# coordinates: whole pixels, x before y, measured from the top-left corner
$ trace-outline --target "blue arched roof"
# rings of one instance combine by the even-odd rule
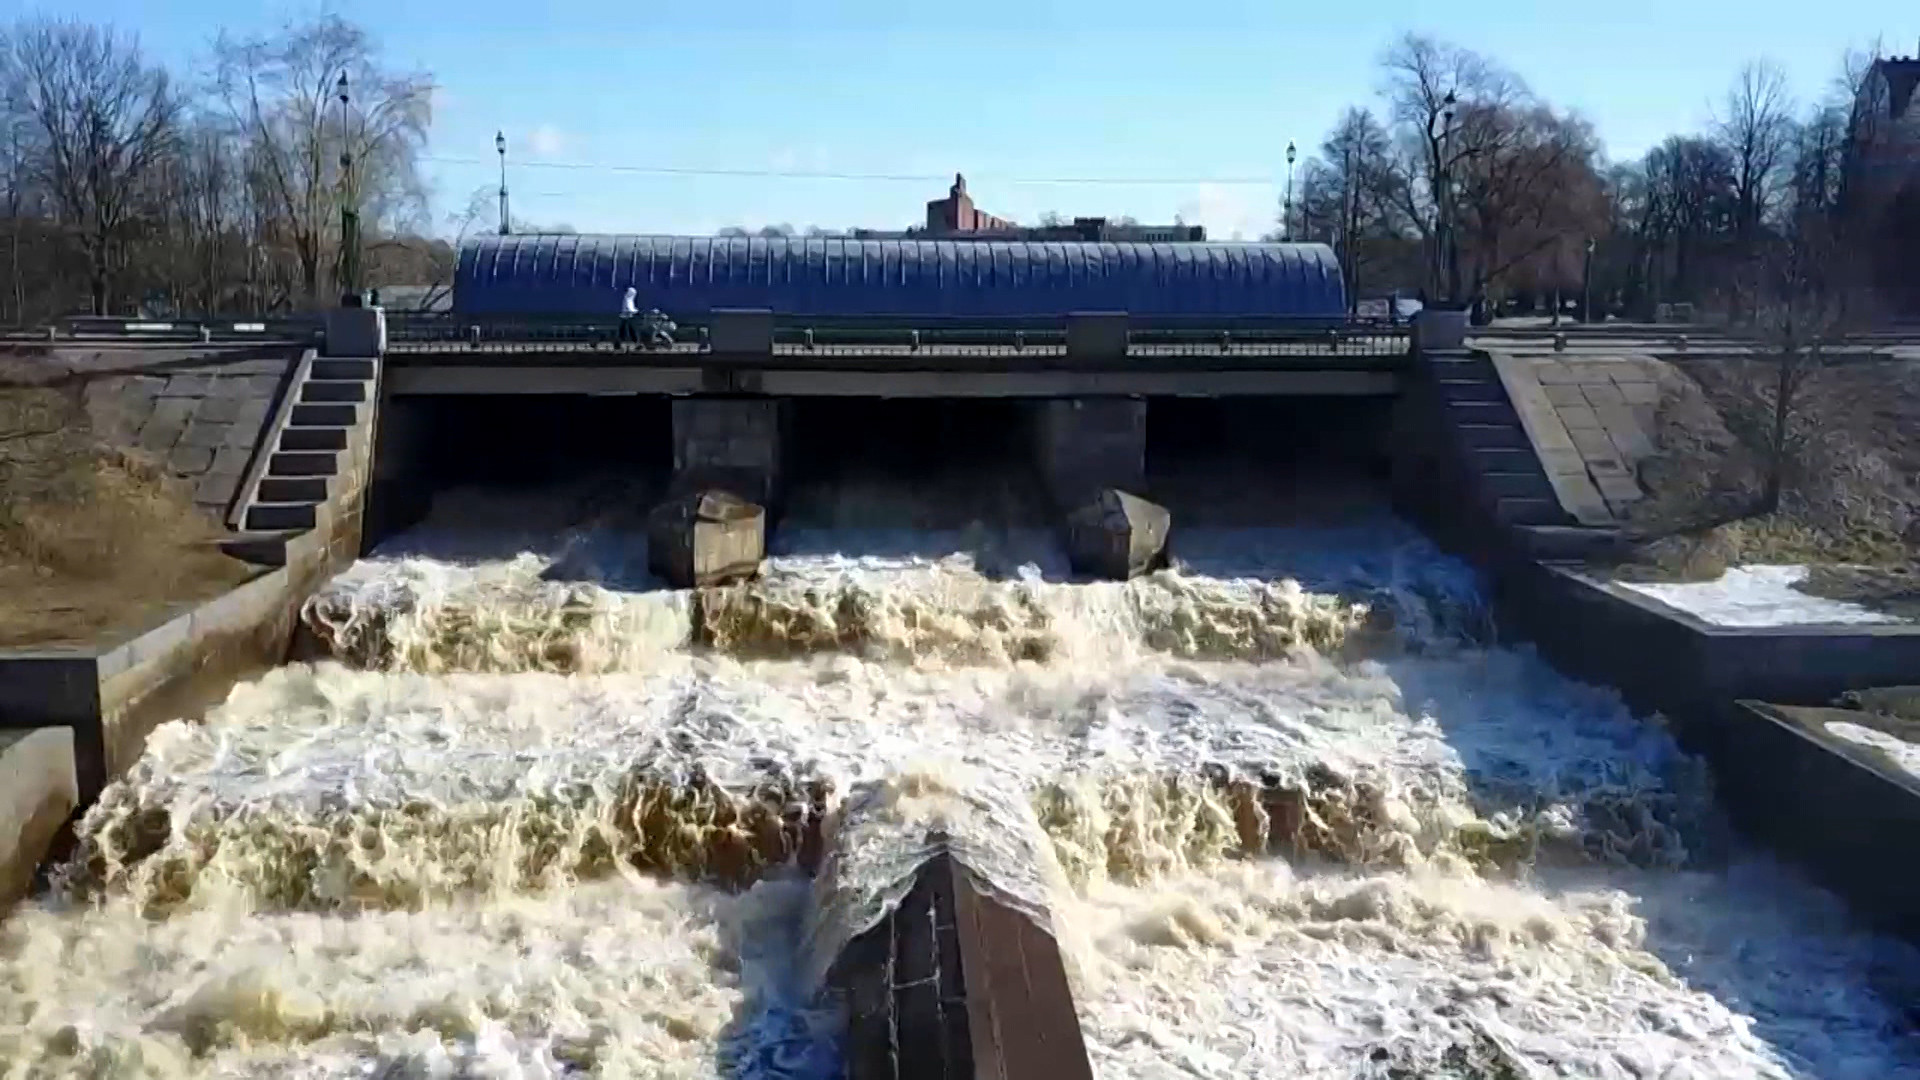
[[[1047,316],[1079,310],[1126,311],[1139,316],[1215,315],[1338,318],[1346,312],[1340,270],[1331,249],[1319,244],[1237,243],[1117,243],[950,240],[878,240],[580,235],[487,236],[462,245],[453,296],[456,310],[471,315],[613,315],[627,286],[637,287],[639,305],[690,318],[717,308],[766,308],[788,315]]]

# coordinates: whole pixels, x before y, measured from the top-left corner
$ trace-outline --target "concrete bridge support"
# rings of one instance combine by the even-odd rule
[[[1095,498],[1106,487],[1138,493],[1145,487],[1147,401],[1136,397],[1046,399],[1035,404],[1033,426],[1036,464],[1047,490],[1060,510],[1072,510]]]
[[[768,509],[779,502],[784,469],[782,461],[787,409],[784,400],[759,398],[676,398],[672,404],[673,474],[666,502],[655,508],[649,520],[649,561],[654,571],[676,588],[703,587],[754,575],[764,557]]]
[[[709,487],[727,488],[737,495],[766,508],[778,504],[783,473],[782,454],[787,402],[773,398],[676,398],[672,405],[674,493]]]
[[[1131,397],[1049,399],[1035,404],[1033,428],[1037,469],[1058,511],[1066,516],[1066,535],[1070,559],[1079,572],[1103,578],[1128,579],[1162,564],[1171,524],[1167,511],[1140,496],[1146,485],[1147,401]]]

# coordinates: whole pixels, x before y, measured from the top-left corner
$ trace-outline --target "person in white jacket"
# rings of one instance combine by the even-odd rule
[[[630,342],[637,345],[640,340],[635,320],[638,314],[637,303],[637,289],[629,286],[624,293],[621,305],[616,347],[623,347]]]

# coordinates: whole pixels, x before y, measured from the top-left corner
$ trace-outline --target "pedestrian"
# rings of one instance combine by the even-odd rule
[[[673,336],[678,327],[672,320],[657,308],[649,308],[643,319],[646,329],[646,346],[649,350],[667,348],[672,348],[675,344]]]
[[[638,314],[637,303],[637,288],[627,287],[621,305],[616,346],[618,348],[630,342],[637,345],[640,340],[635,320]]]

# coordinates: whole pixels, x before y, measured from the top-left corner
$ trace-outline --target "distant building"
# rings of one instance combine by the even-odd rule
[[[1857,209],[1870,213],[1884,209],[1905,190],[1920,184],[1920,56],[1883,58],[1873,63],[1860,87],[1851,118],[1852,195],[1859,200]]]
[[[1148,226],[1127,222],[1112,222],[1100,217],[1077,217],[1069,224],[1024,226],[979,210],[968,193],[963,175],[957,174],[946,198],[927,203],[925,233],[895,233],[856,229],[856,238],[888,238],[909,235],[946,239],[1118,242],[1198,242],[1206,240],[1204,227],[1179,224],[1164,226]]]
[[[1920,317],[1920,276],[1913,272],[1913,252],[1920,243],[1920,56],[1882,58],[1867,71],[1852,110],[1845,212],[1860,240],[1860,249],[1849,254],[1864,266],[1891,314]]]
[[[928,202],[926,208],[926,230],[928,235],[941,238],[970,233],[1007,231],[1017,228],[1015,223],[978,210],[967,192],[964,176],[956,172],[955,181],[946,198]]]

